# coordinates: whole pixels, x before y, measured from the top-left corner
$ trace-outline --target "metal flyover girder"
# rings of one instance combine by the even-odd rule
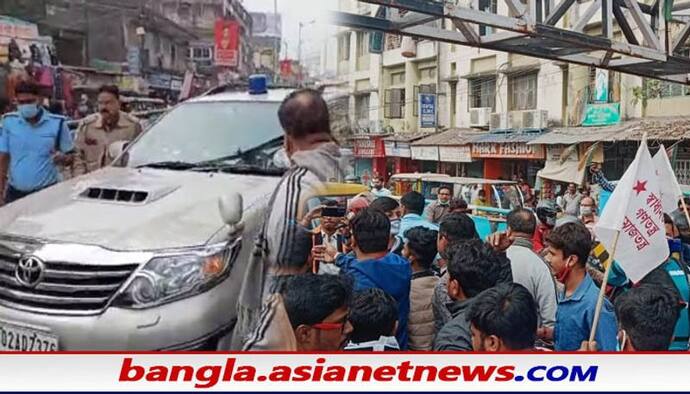
[[[669,55],[655,47],[646,47],[624,42],[614,41],[606,37],[589,35],[579,31],[568,30],[544,23],[537,22],[525,11],[520,19],[427,0],[361,0],[365,2],[412,11],[402,18],[382,19],[340,12],[331,12],[331,18],[334,23],[356,29],[374,30],[451,43],[514,53],[558,61],[599,67],[641,76],[689,84],[690,58]],[[431,17],[450,19],[460,31],[442,29],[409,21],[429,21]],[[478,24],[493,26],[504,31],[487,36],[480,37],[464,33]],[[613,0],[614,8],[634,6],[631,1]],[[653,6],[642,4],[641,13],[654,12]],[[514,7],[521,7],[518,0]],[[548,2],[554,0],[531,0]],[[598,56],[592,53],[604,54]]]

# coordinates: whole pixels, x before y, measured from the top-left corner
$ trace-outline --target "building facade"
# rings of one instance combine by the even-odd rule
[[[341,28],[332,40],[337,43],[337,79],[350,97],[350,113],[355,133],[373,140],[383,139],[407,146],[397,135],[428,133],[433,135],[410,142],[410,162],[396,170],[412,170],[508,179],[522,178],[535,185],[539,172],[561,147],[530,143],[553,130],[585,130],[586,138],[569,140],[568,144],[578,143],[585,147],[597,141],[586,130],[601,130],[602,139],[607,131],[633,124],[632,120],[643,118],[656,119],[654,125],[669,117],[668,124],[679,125],[678,117],[690,116],[690,89],[683,85],[643,79],[639,77],[584,66],[465,46],[385,35],[384,49],[381,54],[369,53],[369,32]],[[635,155],[631,144],[602,140],[604,168],[615,180]],[[436,127],[426,128],[420,124],[419,94],[436,94]],[[690,152],[680,143],[677,150],[676,169],[680,179],[690,183]],[[373,16],[380,10],[377,6],[345,0],[340,0],[341,11]],[[469,0],[469,7],[505,15],[509,13],[506,3],[493,0]],[[594,0],[579,1],[558,25],[574,26]],[[601,31],[601,15],[596,14],[583,27],[584,32],[596,36]],[[489,25],[475,28],[478,35],[484,37],[496,33]],[[373,166],[364,169],[380,173],[391,173],[391,169]],[[655,138],[668,144],[678,139],[667,134]],[[622,36],[616,24],[614,39]],[[457,30],[449,22],[444,29]],[[437,133],[449,133],[442,136],[432,136]],[[406,149],[393,149],[399,154]]]
[[[252,17],[239,0],[150,0],[148,3],[167,18],[191,31],[196,35],[197,39],[191,42],[187,55],[197,73],[216,76],[219,72],[225,72],[229,71],[242,77],[246,77],[253,72],[254,67],[251,41],[252,27]],[[222,70],[214,65],[214,30],[215,22],[219,19],[228,19],[237,21],[240,25],[240,36],[239,65],[229,70]]]

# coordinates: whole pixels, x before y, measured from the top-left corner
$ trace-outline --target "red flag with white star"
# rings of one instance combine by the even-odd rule
[[[628,168],[611,195],[599,220],[594,229],[595,234],[608,251],[613,251],[617,232],[620,232],[614,258],[632,282],[636,283],[668,258],[669,252],[663,217],[664,211],[659,176],[645,141],[643,140],[634,160]]]

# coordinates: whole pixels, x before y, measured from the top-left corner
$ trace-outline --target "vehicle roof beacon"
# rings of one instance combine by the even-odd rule
[[[263,74],[256,74],[249,77],[249,94],[256,95],[260,94],[264,94],[268,92],[267,87],[267,76]]]

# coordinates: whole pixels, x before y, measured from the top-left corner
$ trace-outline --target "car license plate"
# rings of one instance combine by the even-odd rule
[[[37,330],[3,322],[0,322],[0,351],[43,352],[58,350],[58,340],[57,336],[51,335]]]

